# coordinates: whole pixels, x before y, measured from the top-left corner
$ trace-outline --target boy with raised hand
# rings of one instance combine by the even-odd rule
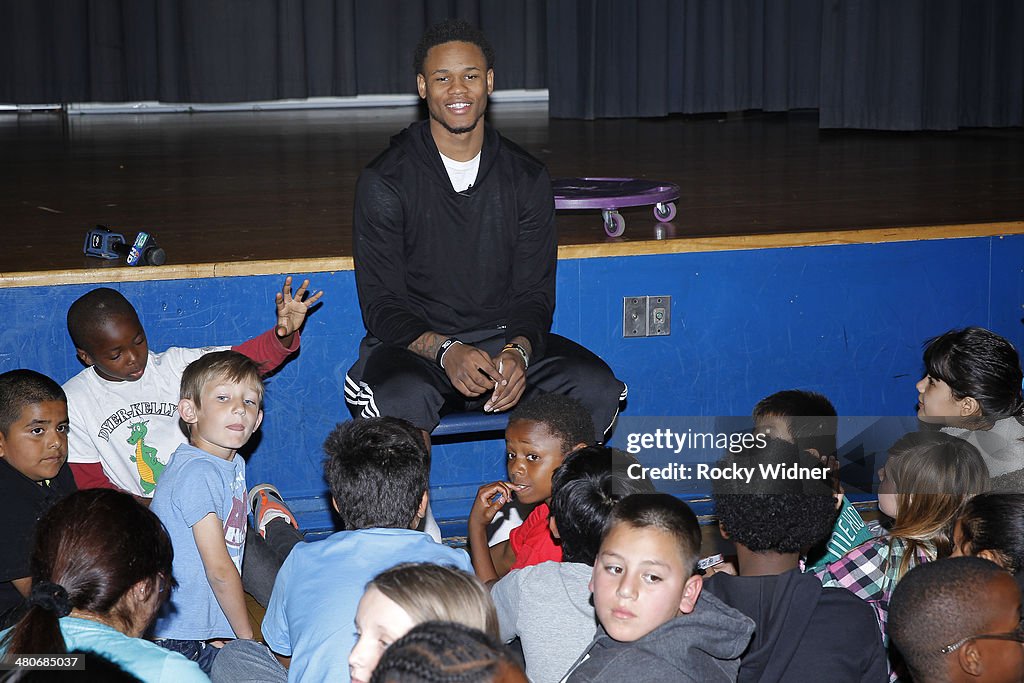
[[[824,588],[814,575],[801,573],[799,566],[801,549],[819,542],[830,533],[835,514],[834,493],[827,480],[827,467],[818,458],[781,439],[768,439],[764,448],[756,445],[736,454],[727,454],[720,464],[725,467],[763,464],[780,468],[801,467],[822,475],[819,481],[802,481],[754,477],[751,481],[715,480],[713,494],[721,535],[735,543],[738,559],[739,576],[718,573],[704,581],[704,590],[751,618],[756,624],[754,636],[742,658],[738,681],[772,683],[829,680],[866,683],[884,683],[887,679],[886,657],[872,609],[866,603],[842,588]]]
[[[0,532],[0,629],[12,625],[20,615],[20,610],[31,588],[30,559],[37,520],[54,504],[76,490],[75,482],[67,465],[69,430],[67,400],[61,387],[50,378],[32,370],[18,369],[0,374],[0,497],[4,502],[5,510]]]
[[[592,681],[652,681],[735,682],[742,652],[747,648],[754,626],[751,620],[711,595],[702,593],[702,577],[695,572],[702,537],[696,516],[685,503],[667,494],[634,494],[621,500],[613,511],[605,531],[591,581],[595,611],[600,627],[594,640],[562,681],[581,683]]]
[[[219,351],[204,355],[186,368],[181,381],[181,399],[177,409],[189,430],[189,443],[180,445],[171,456],[152,501],[152,509],[166,526],[174,548],[173,574],[179,585],[159,614],[154,631],[158,644],[193,659],[208,674],[221,641],[234,638],[252,639],[253,633],[245,603],[241,578],[246,532],[246,500],[245,463],[237,454],[262,422],[263,385],[259,368],[253,360],[235,351]]]
[[[70,423],[77,437],[71,441],[69,458],[78,488],[118,488],[146,500],[151,496],[172,452],[187,439],[179,427],[177,410],[182,373],[191,362],[212,351],[225,350],[230,347],[181,348],[175,346],[161,353],[152,353],[135,308],[118,291],[108,288],[97,288],[77,299],[68,310],[67,325],[79,359],[88,367],[63,385],[68,398]],[[305,298],[308,279],[292,294],[292,277],[288,277],[276,299],[276,327],[233,348],[256,361],[264,375],[274,370],[299,348],[299,331],[310,307],[322,297],[322,291]]]

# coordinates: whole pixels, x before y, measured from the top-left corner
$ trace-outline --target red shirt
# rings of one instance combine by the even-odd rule
[[[510,532],[509,541],[517,559],[510,569],[519,569],[549,561],[562,562],[562,550],[560,545],[556,543],[550,532],[548,521],[549,517],[549,506],[545,503],[541,503],[531,512],[523,523]]]

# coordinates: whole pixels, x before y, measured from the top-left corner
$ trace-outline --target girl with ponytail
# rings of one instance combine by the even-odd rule
[[[31,562],[32,587],[28,600],[29,610],[14,627],[0,634],[0,653],[8,655],[30,655],[93,651],[104,656],[143,681],[171,681],[185,683],[208,680],[196,664],[141,638],[174,583],[171,574],[173,552],[169,538],[158,518],[126,493],[108,489],[92,489],[76,492],[54,505],[39,522]]]
[[[925,375],[916,385],[918,393],[918,416],[922,421],[941,427],[942,431],[968,441],[981,451],[993,479],[993,490],[1024,490],[1024,398],[1021,393],[1024,378],[1017,349],[1006,339],[984,328],[969,327],[950,331],[927,342],[924,353]]]

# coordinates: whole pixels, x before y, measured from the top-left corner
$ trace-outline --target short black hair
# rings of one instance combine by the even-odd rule
[[[986,549],[998,559],[998,563],[1013,574],[1017,574],[1024,570],[1024,493],[994,492],[985,492],[972,497],[967,501],[959,518],[961,537],[961,552],[970,555],[976,555]]]
[[[699,523],[696,516],[687,504],[671,495],[663,493],[635,494],[625,497],[614,507],[604,531],[603,538],[607,536],[618,524],[626,524],[637,529],[652,527],[670,534],[675,541],[685,567],[692,571],[696,569],[696,563],[700,552],[701,542],[701,533]]]
[[[59,401],[67,403],[67,399],[62,387],[49,377],[33,370],[17,369],[0,374],[0,433],[7,437],[11,425],[18,420],[27,406],[48,401]]]
[[[325,440],[324,449],[327,456],[324,467],[329,488],[347,529],[361,529],[374,527],[395,528],[408,528],[415,516],[429,481],[429,456],[422,433],[407,421],[392,416],[349,421],[338,425]]]
[[[632,455],[605,446],[590,446],[570,454],[552,475],[552,494],[549,512],[556,522],[562,549],[563,561],[587,564],[593,566],[600,547],[603,532],[615,504],[625,496],[637,493],[654,493],[655,489],[648,479],[633,479],[627,474],[628,466],[639,463]]]
[[[988,628],[992,616],[988,613],[989,601],[978,597],[984,594],[986,584],[999,576],[1008,576],[1006,571],[988,560],[975,557],[953,557],[922,564],[913,568],[897,583],[890,601],[888,619],[888,634],[905,662],[915,681],[947,680],[945,655],[939,650],[966,637],[983,632]]]
[[[454,622],[427,621],[416,626],[386,649],[371,677],[371,683],[487,683],[495,680],[507,667],[519,668],[508,651],[501,643],[481,631]]]
[[[829,399],[820,393],[803,390],[784,390],[766,397],[757,403],[752,414],[756,421],[769,417],[776,417],[784,419],[795,442],[802,449],[814,449],[822,456],[831,456],[837,453],[837,412]]]
[[[550,433],[562,442],[562,449],[565,454],[578,444],[593,445],[595,432],[592,416],[579,401],[567,395],[554,393],[539,393],[518,405],[509,416],[509,423],[517,421],[525,421],[543,424],[547,427]]]
[[[477,46],[483,53],[486,63],[486,70],[494,67],[494,51],[486,37],[480,29],[461,19],[449,19],[431,26],[423,34],[414,52],[413,65],[416,74],[423,74],[424,64],[427,54],[432,47],[450,42],[466,42]]]
[[[89,291],[72,303],[67,314],[67,325],[69,334],[75,347],[87,351],[92,351],[91,335],[110,319],[124,317],[138,322],[137,312],[130,302],[119,292],[111,288],[103,287]]]
[[[778,439],[768,439],[764,447],[755,444],[735,454],[729,453],[718,463],[722,468],[741,467],[806,467],[819,473],[826,480],[792,482],[755,475],[749,482],[731,479],[716,479],[713,483],[713,498],[719,522],[733,540],[754,552],[795,553],[828,537],[833,527],[837,513],[833,492],[827,480],[828,470],[818,459],[791,443]]]

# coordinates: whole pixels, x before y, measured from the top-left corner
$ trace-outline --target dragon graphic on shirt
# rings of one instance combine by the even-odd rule
[[[131,431],[126,443],[135,445],[134,455],[130,456],[131,461],[135,463],[139,474],[141,487],[146,494],[152,493],[155,488],[157,481],[165,469],[165,465],[157,459],[157,449],[145,444],[144,439],[148,432],[147,424],[148,420],[128,424]]]

